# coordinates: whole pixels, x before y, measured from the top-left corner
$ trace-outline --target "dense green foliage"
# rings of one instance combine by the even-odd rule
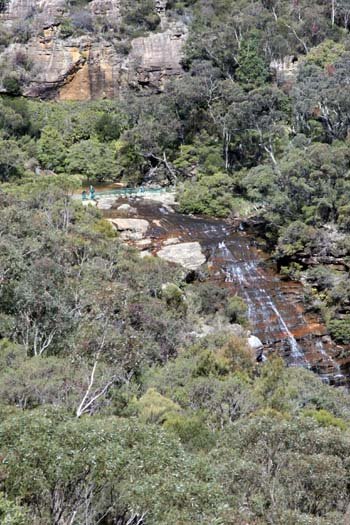
[[[204,283],[186,284],[183,273],[154,258],[140,259],[134,251],[122,245],[111,228],[94,208],[84,208],[70,197],[72,178],[55,176],[32,182],[27,178],[17,185],[4,185],[0,197],[0,458],[0,515],[3,524],[22,525],[29,522],[38,525],[131,523],[133,519],[147,525],[211,524],[298,524],[330,525],[343,519],[349,499],[350,416],[347,393],[328,387],[307,370],[286,369],[279,358],[259,366],[244,340],[227,332],[197,338],[192,329],[202,318],[209,325],[219,316],[221,326],[245,322],[246,308],[241,298],[229,297],[227,290]]]
[[[311,259],[321,263],[342,263],[346,272],[326,268],[329,286],[324,289],[311,270],[304,276],[309,285],[309,296],[314,307],[320,309],[328,322],[336,316],[342,323],[328,325],[339,341],[347,340],[346,327],[350,318],[346,283],[350,243],[349,198],[350,194],[349,115],[349,83],[350,43],[348,35],[349,11],[345,1],[327,2],[317,0],[311,8],[308,1],[218,1],[199,0],[188,2],[167,2],[167,16],[189,24],[189,32],[183,63],[185,70],[182,77],[169,81],[162,93],[141,98],[127,92],[122,100],[85,103],[64,103],[25,101],[19,98],[3,98],[0,105],[0,176],[2,181],[16,180],[31,171],[41,169],[99,180],[122,180],[133,186],[148,181],[163,184],[178,184],[180,208],[184,212],[220,216],[259,215],[265,222],[264,234],[272,249],[277,246],[276,257],[285,274],[300,278],[302,274],[291,271],[296,263],[305,271]],[[90,29],[78,23],[82,12],[90,13],[88,2],[70,2],[71,17],[64,23],[71,24],[73,32],[100,31],[122,43],[142,32],[156,30],[158,16],[154,1],[125,2],[121,6],[123,25],[112,28],[113,22],[94,18]],[[11,76],[7,79],[10,93],[17,94],[18,87]],[[18,56],[17,70],[28,67],[25,56]]]

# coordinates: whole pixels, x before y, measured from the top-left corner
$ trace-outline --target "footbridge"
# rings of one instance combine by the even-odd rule
[[[133,196],[149,196],[153,195],[154,196],[165,193],[173,193],[175,190],[175,188],[152,188],[137,187],[133,188],[124,188],[96,190],[91,187],[89,191],[82,191],[82,200],[94,200],[103,197]]]

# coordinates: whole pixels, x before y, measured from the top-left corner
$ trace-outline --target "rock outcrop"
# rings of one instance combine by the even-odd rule
[[[299,65],[296,56],[287,56],[282,59],[277,59],[273,60],[270,64],[270,69],[273,76],[278,86],[282,86],[295,83],[297,77]]]
[[[120,19],[120,0],[92,0],[89,5],[91,13],[95,16],[102,16],[111,17],[116,19]]]
[[[55,23],[58,16],[63,14],[65,9],[66,0],[9,0],[6,8],[2,14],[2,19],[11,27],[10,22],[27,20],[27,24],[30,17],[32,22],[37,26],[43,28],[47,27]]]
[[[65,0],[10,0],[6,10],[0,15],[0,19],[10,32],[23,25],[30,23],[31,28],[34,28],[33,35],[26,43],[11,43],[0,58],[6,69],[11,72],[18,56],[25,56],[28,66],[21,74],[22,89],[25,96],[66,100],[87,100],[103,98],[116,98],[124,91],[131,88],[135,90],[161,91],[165,80],[182,73],[181,61],[183,56],[183,48],[187,35],[187,28],[183,23],[170,20],[166,15],[166,1],[160,0],[156,1],[156,11],[161,21],[156,32],[150,32],[136,38],[131,38],[125,48],[116,46],[107,34],[85,31],[82,36],[68,37],[62,30],[62,25],[67,18]],[[88,4],[89,13],[93,20],[102,18],[111,19],[116,26],[121,23],[119,0],[94,0]]]
[[[123,240],[132,240],[136,241],[144,238],[149,227],[149,223],[147,220],[141,219],[112,218],[114,219],[107,219],[112,225],[116,229],[120,232],[120,235]]]
[[[256,351],[261,349],[263,348],[263,344],[259,338],[253,335],[250,335],[248,339],[248,344],[251,349]]]
[[[182,243],[166,246],[157,252],[157,256],[169,262],[177,263],[178,264],[189,270],[197,270],[201,265],[205,263],[206,259],[205,255],[203,254],[201,246],[199,242],[189,242],[185,243]]]

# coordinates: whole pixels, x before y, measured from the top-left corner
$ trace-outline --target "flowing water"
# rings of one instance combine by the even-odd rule
[[[117,205],[127,202],[137,209],[136,217],[149,220],[150,226],[147,236],[152,240],[152,249],[155,254],[164,241],[172,237],[178,238],[180,242],[199,241],[207,257],[210,279],[220,282],[229,288],[232,293],[241,296],[247,304],[251,331],[263,342],[266,353],[277,352],[284,358],[288,366],[299,366],[306,367],[320,374],[324,381],[333,384],[345,384],[349,375],[350,364],[341,358],[342,348],[334,344],[327,334],[326,328],[319,318],[306,312],[303,296],[303,287],[298,283],[282,280],[276,272],[266,262],[268,257],[257,248],[254,238],[243,231],[236,231],[224,221],[198,217],[186,216],[175,212],[163,204],[135,198],[127,200],[119,199]],[[110,218],[119,216],[118,211],[114,209],[103,213]]]

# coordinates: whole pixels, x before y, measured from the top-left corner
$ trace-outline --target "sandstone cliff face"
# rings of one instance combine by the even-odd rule
[[[295,83],[297,77],[299,64],[298,65],[297,57],[291,56],[287,56],[282,59],[277,59],[273,60],[270,64],[270,69],[276,81],[277,85],[282,86]]]
[[[119,19],[120,13],[120,7],[119,0],[93,0],[90,4],[90,10],[94,16],[99,16],[118,17]]]
[[[0,16],[11,33],[16,24],[34,24],[38,31],[28,42],[12,44],[3,52],[0,58],[2,64],[7,64],[9,70],[16,60],[16,56],[23,55],[31,66],[21,73],[21,80],[24,95],[31,97],[52,98],[63,100],[89,100],[103,97],[114,98],[127,89],[161,91],[165,80],[182,72],[181,62],[184,44],[187,36],[187,28],[183,23],[168,20],[165,12],[166,0],[157,0],[155,7],[161,22],[156,31],[131,40],[127,51],[120,51],[109,41],[97,34],[87,32],[81,36],[64,38],[60,27],[66,16],[64,0],[10,0],[7,10]],[[92,17],[108,17],[117,25],[120,21],[120,7],[119,0],[94,0],[87,5]]]
[[[65,0],[9,0],[7,7],[2,17],[5,21],[27,21],[29,24],[29,18],[33,17],[33,22],[41,25],[44,27],[55,22],[56,17],[64,12]]]

